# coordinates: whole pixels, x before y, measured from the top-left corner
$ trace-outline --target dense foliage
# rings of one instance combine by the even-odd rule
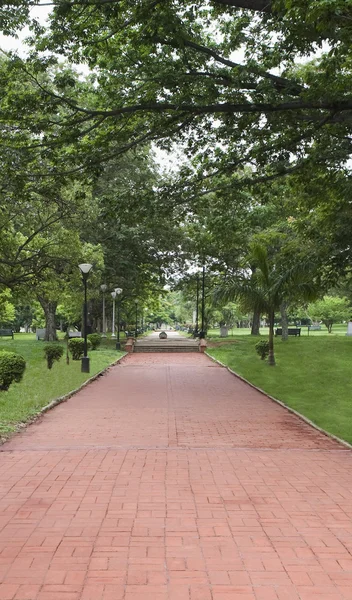
[[[82,338],[73,338],[69,340],[68,341],[68,347],[72,355],[72,359],[74,360],[78,360],[83,356],[84,348],[84,339]],[[87,342],[87,346],[89,350],[91,347],[91,343],[88,339]]]
[[[333,324],[336,323],[340,323],[351,319],[352,311],[350,303],[346,298],[328,296],[324,296],[323,298],[313,303],[308,305],[308,313],[314,321],[322,321],[327,328],[329,333],[331,333]]]
[[[6,391],[10,387],[11,383],[16,382],[20,382],[23,376],[26,367],[26,363],[24,359],[21,355],[3,350],[0,350],[0,390]]]
[[[229,324],[250,311],[253,333],[258,333],[260,314],[268,316],[272,333],[275,311],[280,311],[285,332],[288,311],[294,311],[313,292],[320,296],[348,280],[352,262],[351,225],[352,75],[352,0],[344,0],[178,0],[93,0],[86,3],[55,0],[47,29],[31,17],[32,0],[10,0],[0,9],[2,31],[11,35],[30,24],[32,34],[31,51],[25,59],[11,54],[0,59],[0,167],[0,291],[22,306],[39,304],[44,312],[47,340],[55,340],[59,313],[61,325],[81,327],[82,284],[77,267],[80,261],[94,264],[88,283],[90,327],[102,330],[100,284],[107,284],[106,308],[109,324],[112,320],[111,293],[118,284],[124,291],[119,299],[120,321],[129,325],[147,318],[154,323],[191,320],[197,283],[189,271],[206,266],[204,327],[210,319]],[[180,152],[181,158],[173,174],[160,170],[153,154],[155,148]],[[176,296],[166,298],[165,286],[173,285],[184,298],[183,307],[169,306]],[[232,283],[232,293],[214,303],[212,289]],[[3,323],[11,316],[11,304],[2,304]],[[266,254],[261,264],[251,250],[262,247]],[[77,64],[88,66],[89,75],[78,75]],[[237,297],[236,310],[227,303]],[[275,363],[271,339],[270,362]]]
[[[269,353],[269,342],[266,340],[261,340],[255,344],[255,349],[257,353],[261,358],[261,360],[265,360]]]
[[[87,336],[89,341],[91,345],[92,350],[95,350],[101,345],[102,337],[101,335],[97,333],[92,333],[94,334],[90,334]]]
[[[64,347],[58,344],[46,344],[44,348],[44,353],[46,358],[47,364],[48,369],[51,369],[55,361],[59,361],[61,357],[62,357],[64,353]]]

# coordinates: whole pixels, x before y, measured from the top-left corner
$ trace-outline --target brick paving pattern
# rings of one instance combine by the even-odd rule
[[[138,354],[130,356],[68,401],[63,403],[0,449],[0,600],[352,600],[352,452],[315,430],[201,354]]]

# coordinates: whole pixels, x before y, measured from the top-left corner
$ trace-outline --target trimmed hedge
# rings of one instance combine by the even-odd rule
[[[8,390],[9,386],[15,381],[20,382],[23,376],[26,366],[25,360],[22,356],[15,353],[2,350],[0,353],[0,390]]]
[[[269,342],[266,340],[261,340],[255,344],[255,348],[257,353],[261,358],[263,361],[268,356],[269,352]]]
[[[84,339],[82,338],[71,338],[68,342],[68,347],[72,355],[72,359],[74,360],[78,360],[83,356],[84,350]],[[87,342],[87,346],[89,350],[91,347],[91,343],[88,339]]]
[[[100,345],[102,340],[102,336],[98,333],[92,333],[87,336],[88,340],[91,342],[92,350],[96,350]]]
[[[64,352],[64,348],[61,345],[57,344],[47,344],[44,348],[44,352],[47,362],[48,369],[51,369],[53,365],[54,361],[59,361],[61,357],[62,357]]]

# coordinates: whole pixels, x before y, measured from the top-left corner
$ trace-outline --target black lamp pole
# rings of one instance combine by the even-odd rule
[[[136,318],[135,327],[135,336],[137,339],[138,333],[138,301],[135,301],[136,311],[135,320]]]
[[[196,293],[196,318],[195,337],[199,336],[198,335],[198,330],[199,324],[198,326],[199,312],[199,274],[197,274],[196,279],[197,284]]]
[[[204,329],[205,325],[205,267],[203,264],[202,277],[202,295],[201,316],[201,331],[199,335],[200,338],[205,338],[205,333]]]
[[[117,308],[117,334],[116,349],[119,350],[120,350],[121,345],[120,344],[120,300],[118,297]]]
[[[122,292],[122,288],[116,288],[115,291],[117,294],[117,333],[116,350],[120,350],[121,349],[120,338],[120,296]]]
[[[107,285],[106,284],[102,284],[100,287],[102,292],[103,306],[103,315],[102,320],[103,318],[102,329],[102,337],[105,338],[106,336],[106,327],[105,308],[105,293],[107,289]]]
[[[90,372],[90,360],[88,356],[87,339],[87,315],[88,317],[87,310],[87,281],[92,265],[90,264],[80,264],[79,267],[81,271],[84,287],[84,355],[81,360],[81,372],[88,373]]]

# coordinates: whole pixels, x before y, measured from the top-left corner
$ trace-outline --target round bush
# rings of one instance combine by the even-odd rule
[[[74,360],[78,360],[83,356],[84,350],[84,339],[82,338],[71,338],[68,342],[68,346],[70,351],[72,355],[72,359]],[[87,346],[89,350],[91,348],[91,344],[89,340],[87,340]]]
[[[269,352],[269,342],[266,340],[261,340],[255,344],[255,348],[257,353],[261,358],[263,360],[268,356]]]
[[[44,348],[44,352],[47,362],[48,369],[51,369],[53,365],[54,361],[58,361],[62,356],[64,352],[64,348],[61,345],[57,344],[47,344]]]
[[[26,367],[26,363],[23,357],[15,353],[10,352],[6,351],[0,351],[0,390],[7,390],[13,381],[20,382]]]
[[[102,340],[102,336],[98,333],[91,333],[93,334],[89,334],[87,337],[91,344],[92,348],[92,350],[96,350],[100,345]]]

